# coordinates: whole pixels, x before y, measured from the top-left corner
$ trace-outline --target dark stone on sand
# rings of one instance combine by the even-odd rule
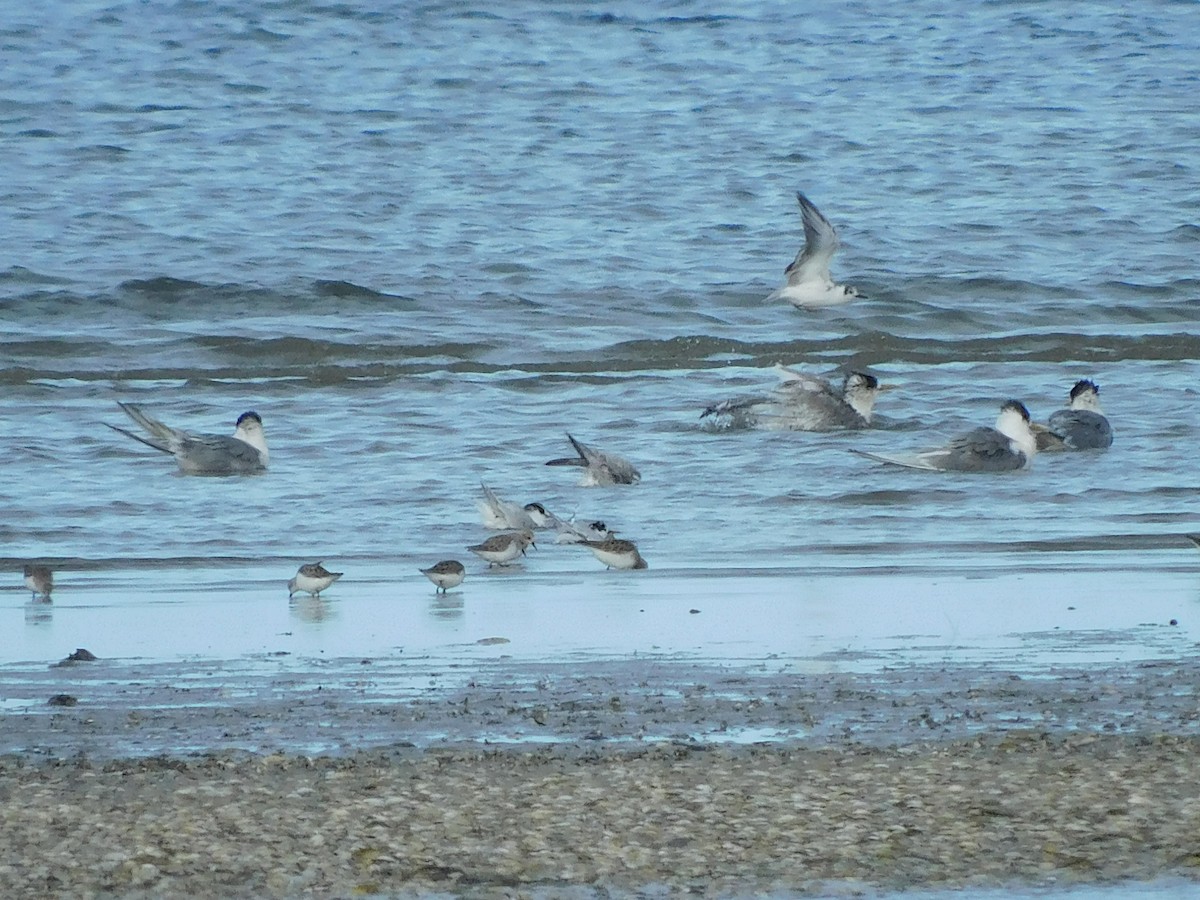
[[[48,700],[48,704],[52,706],[69,707],[77,706],[78,701],[76,697],[63,693],[52,695]]]

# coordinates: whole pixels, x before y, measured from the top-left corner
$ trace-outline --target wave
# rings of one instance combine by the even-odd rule
[[[675,288],[632,298],[619,290],[533,300],[526,295],[477,292],[469,296],[400,295],[348,280],[299,280],[292,285],[212,284],[167,274],[124,280],[111,289],[89,292],[73,281],[19,267],[0,272],[0,310],[6,323],[0,383],[118,380],[294,380],[326,386],[444,372],[547,377],[711,370],[733,366],[767,368],[778,362],[841,368],[1066,362],[1109,367],[1119,361],[1189,362],[1200,358],[1200,335],[1193,330],[1197,303],[1176,301],[1200,294],[1200,280],[1182,279],[1167,288],[1108,283],[1106,300],[1080,300],[1080,290],[1007,279],[915,279],[891,283],[873,299],[824,314],[766,306],[739,287],[713,285],[689,295]]]
[[[71,283],[70,279],[64,277],[42,274],[21,266],[12,266],[6,270],[0,271],[0,285],[14,285],[18,286],[31,285],[66,285]]]
[[[292,335],[277,337],[202,334],[162,337],[150,345],[142,341],[132,361],[127,348],[105,340],[74,337],[11,338],[5,342],[5,361],[0,364],[0,385],[77,380],[175,380],[203,383],[219,380],[292,380],[324,386],[363,381],[389,381],[417,375],[446,372],[524,377],[625,375],[638,372],[720,369],[730,365],[767,370],[777,362],[804,361],[804,365],[848,369],[870,369],[885,365],[930,366],[969,363],[1071,363],[1110,366],[1117,360],[1188,361],[1200,358],[1200,334],[1180,333],[1142,335],[1019,334],[993,338],[933,339],[874,332],[831,340],[742,341],[705,334],[623,341],[593,349],[568,350],[490,341],[445,340],[439,335],[400,334],[383,339],[349,331],[337,339]]]
[[[262,310],[264,303],[268,311],[276,303],[289,309],[297,299],[321,300],[327,298],[350,299],[370,303],[408,299],[343,280],[314,280],[299,291],[283,291],[260,287],[235,284],[212,285],[168,276],[160,276],[146,279],[133,279],[122,282],[110,299],[118,303],[139,298],[148,298],[161,302],[196,303],[208,306],[230,301],[242,305],[249,301],[258,301],[257,308]]]
[[[1059,323],[1084,316],[1093,321],[1122,323],[1122,311],[1140,309],[1171,319],[1173,300],[1185,304],[1200,298],[1200,278],[1186,277],[1160,283],[1108,280],[1091,283],[1054,284],[991,276],[903,276],[883,268],[845,277],[864,290],[866,298],[834,313],[870,323],[873,316],[912,321],[916,327],[937,326],[953,315],[981,328],[1007,321],[1017,327]],[[39,272],[16,264],[0,272],[0,307],[18,312],[29,303],[68,308],[81,306],[155,314],[164,304],[202,306],[217,312],[240,310],[251,304],[257,313],[288,312],[298,309],[327,310],[331,297],[367,309],[383,304],[427,301],[445,305],[448,300],[464,305],[487,295],[486,285],[465,290],[441,277],[415,280],[413,291],[401,294],[345,279],[299,279],[276,284],[200,281],[168,273],[136,277],[100,289],[65,275]],[[480,271],[495,276],[521,276],[521,302],[577,314],[599,306],[609,314],[635,308],[649,314],[677,311],[683,299],[698,315],[733,316],[742,310],[760,308],[774,284],[704,283],[682,286],[638,276],[642,285],[634,296],[623,283],[564,293],[560,285],[539,283],[535,266],[508,260],[482,265]],[[814,313],[796,312],[782,304],[781,309],[797,321],[814,318]]]
[[[1200,334],[1181,332],[1143,334],[1082,334],[1067,332],[1020,332],[993,337],[937,338],[926,336],[913,337],[872,330],[839,338],[757,342],[703,335],[628,341],[611,345],[602,351],[607,366],[622,369],[622,363],[637,361],[644,367],[653,364],[670,368],[703,368],[726,364],[734,356],[742,366],[769,367],[777,362],[795,359],[820,360],[846,367],[888,363],[931,365],[962,362],[1085,362],[1110,363],[1114,360],[1192,360],[1200,350]]]

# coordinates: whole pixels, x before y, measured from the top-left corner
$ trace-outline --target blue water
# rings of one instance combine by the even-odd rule
[[[538,499],[560,515],[603,520],[640,544],[653,578],[710,569],[799,572],[1144,572],[1147,589],[1189,613],[1196,551],[1181,535],[1200,530],[1196,477],[1200,218],[1198,33],[1193,4],[852,4],[504,4],[167,3],[142,5],[50,2],[7,11],[0,36],[0,202],[7,213],[0,259],[0,439],[4,457],[0,557],[13,574],[5,616],[20,621],[19,564],[43,559],[59,570],[59,595],[199,584],[282,583],[300,562],[322,559],[350,573],[337,590],[351,595],[355,566],[424,592],[413,566],[457,555],[484,536],[474,505],[481,480],[520,503]],[[1003,477],[940,476],[878,467],[846,450],[911,451],[993,419],[1000,401],[1017,396],[1043,421],[1080,376],[1096,378],[1118,437],[1109,453],[1038,458],[1031,471]],[[882,427],[858,435],[703,431],[698,413],[719,398],[771,386],[776,360],[822,375],[844,365],[870,369],[893,388],[878,403]],[[124,422],[115,400],[134,401],[179,427],[226,433],[245,408],[262,413],[273,454],[269,475],[228,480],[176,476],[172,462],[104,427]],[[842,234],[833,274],[867,295],[849,306],[811,311],[764,303],[802,239],[794,191],[809,194]],[[645,476],[636,488],[579,489],[569,471],[541,465],[567,450],[564,431],[633,459]],[[543,545],[525,571],[605,576],[588,553]]]
[[[1182,535],[1200,530],[1195,446],[1200,445],[1200,168],[1200,37],[1194,3],[630,3],[324,3],[308,0],[138,3],[51,0],[6,6],[0,25],[0,567],[0,663],[57,659],[81,644],[107,659],[394,653],[406,645],[434,655],[498,634],[511,641],[495,653],[668,652],[740,656],[1007,657],[1017,664],[1195,655],[1198,555]],[[990,478],[882,468],[846,452],[914,450],[993,419],[1000,402],[1016,396],[1044,421],[1079,377],[1096,378],[1117,437],[1109,452],[1038,458],[1031,471]],[[844,366],[870,369],[892,388],[878,403],[882,427],[851,435],[704,431],[698,414],[714,400],[771,386],[777,360],[822,375]],[[543,542],[515,572],[489,577],[464,548],[485,536],[474,506],[483,480],[509,498],[608,523],[640,544],[649,572],[607,574],[587,552]],[[226,433],[245,408],[261,412],[273,454],[268,475],[241,479],[181,478],[170,460],[104,427],[125,423],[115,401],[137,402],[173,425]],[[866,294],[851,305],[809,312],[766,302],[803,237],[793,194],[801,189],[818,204],[842,235],[833,275]],[[633,459],[644,475],[637,487],[589,490],[544,461],[567,452],[565,432]],[[283,584],[299,563],[318,559],[347,574],[325,600],[285,606]],[[451,555],[468,562],[468,582],[446,601],[414,570]],[[54,604],[30,604],[19,570],[31,558],[55,567]],[[1191,895],[1173,883],[1080,892],[1079,897]]]

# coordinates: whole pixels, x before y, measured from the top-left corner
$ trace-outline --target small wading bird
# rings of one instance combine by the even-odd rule
[[[44,565],[38,565],[26,564],[23,570],[25,586],[32,592],[31,600],[37,600],[39,596],[45,601],[50,601],[53,588],[53,574],[50,568]]]
[[[821,378],[800,373],[777,364],[775,368],[783,380],[771,395],[755,395],[731,399],[706,408],[701,415],[702,419],[710,416],[728,428],[758,428],[764,430],[818,431],[856,430],[869,427],[876,399],[882,388],[874,376],[860,372],[847,372],[840,388]]]
[[[1113,443],[1113,433],[1109,422],[1102,410],[1099,399],[1099,386],[1087,379],[1076,382],[1070,391],[1067,408],[1055,411],[1049,418],[1046,426],[1035,426],[1038,450],[1043,451],[1100,449],[1108,448]]]
[[[305,564],[300,567],[296,575],[288,581],[289,599],[297,593],[305,592],[311,596],[317,597],[344,574],[340,572],[331,572],[325,569],[323,563]]]
[[[553,459],[547,462],[547,466],[577,466],[586,469],[579,483],[583,486],[601,486],[633,484],[638,482],[641,477],[640,472],[627,460],[614,454],[594,449],[580,442],[568,433],[567,436],[578,456]]]
[[[238,418],[233,436],[194,433],[173,428],[146,414],[136,405],[118,402],[119,407],[145,430],[149,436],[143,436],[114,425],[108,427],[156,450],[173,455],[181,472],[191,475],[240,475],[261,473],[266,470],[269,458],[261,417],[253,410],[244,413]]]
[[[489,568],[493,566],[507,566],[525,553],[525,549],[529,546],[536,546],[532,532],[525,530],[494,535],[479,544],[470,546],[466,548],[489,563]]]
[[[840,244],[836,229],[804,194],[798,192],[797,196],[801,209],[805,238],[805,243],[785,272],[787,279],[786,284],[768,296],[768,302],[783,299],[800,309],[843,304],[860,295],[855,288],[833,283],[830,271],[830,263]]]
[[[1029,464],[1036,453],[1036,441],[1030,425],[1029,413],[1023,403],[1011,399],[1002,405],[995,427],[978,427],[953,439],[944,447],[907,455],[886,455],[857,450],[851,452],[881,462],[912,468],[942,471],[977,472],[997,472],[1021,469]]]
[[[423,574],[436,586],[438,592],[445,592],[450,588],[456,587],[462,583],[465,577],[465,568],[462,563],[456,560],[443,560],[430,567],[418,570]]]
[[[636,545],[631,541],[610,536],[600,541],[584,540],[577,543],[588,548],[600,562],[604,563],[607,568],[626,570],[640,570],[648,568],[647,564],[640,554]]]

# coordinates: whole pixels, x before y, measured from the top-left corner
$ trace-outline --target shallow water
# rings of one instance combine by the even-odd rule
[[[583,550],[561,547],[538,551],[522,571],[472,573],[461,588],[440,596],[421,577],[396,579],[392,564],[363,560],[323,597],[285,599],[276,583],[261,579],[261,564],[222,567],[187,584],[173,568],[128,581],[124,572],[97,572],[50,603],[23,601],[9,591],[4,602],[15,627],[0,643],[7,661],[23,663],[57,659],[79,646],[110,659],[239,659],[274,670],[276,654],[313,659],[430,659],[456,665],[495,658],[515,660],[626,658],[663,655],[741,665],[764,659],[783,660],[805,672],[867,672],[911,664],[1000,664],[1014,671],[1038,671],[1054,665],[1090,665],[1171,658],[1195,652],[1200,640],[1195,608],[1200,596],[1194,574],[1065,570],[1032,572],[875,572],[850,569],[820,574],[797,570],[654,570],[639,574],[574,569]]]
[[[78,644],[107,657],[240,656],[273,649],[354,655],[407,646],[452,648],[498,634],[536,654],[660,647],[701,655],[875,653],[1046,660],[1063,648],[1026,636],[1080,628],[1120,660],[1190,651],[1200,558],[1181,534],[1200,530],[1195,469],[1180,449],[1195,445],[1199,306],[1194,36],[1186,4],[1146,8],[917,4],[899,16],[855,6],[798,13],[792,4],[677,5],[660,17],[630,3],[592,9],[525,2],[486,13],[466,2],[360,9],[304,3],[230,3],[137,8],[51,3],[13,13],[0,35],[0,125],[6,144],[0,194],[10,214],[0,281],[0,443],[5,455],[0,552],[13,580],[0,595],[0,662],[58,658]],[[1118,437],[1110,452],[1039,458],[1031,471],[1000,477],[943,476],[879,467],[846,451],[916,449],[993,418],[1000,400],[1018,396],[1043,420],[1080,376],[1096,377]],[[707,403],[772,384],[776,360],[822,374],[841,366],[867,367],[894,388],[880,399],[881,427],[861,434],[711,433],[698,420]],[[483,480],[507,497],[607,523],[640,543],[650,573],[605,574],[587,552],[543,545],[514,573],[488,576],[464,548],[484,537],[474,505]],[[174,425],[224,433],[247,407],[262,413],[273,454],[269,475],[244,479],[180,478],[170,461],[104,427],[124,422],[115,400],[136,401]],[[794,190],[805,190],[842,231],[834,273],[868,295],[850,306],[806,312],[763,304],[801,240]],[[580,489],[570,471],[541,465],[567,449],[564,431],[633,459],[645,478],[629,489]],[[299,563],[318,559],[345,573],[322,614],[303,619],[281,587]],[[415,567],[456,555],[472,569],[457,612],[439,607]],[[47,560],[59,573],[53,608],[25,602],[18,570],[26,559]],[[962,639],[947,609],[962,601],[980,632]]]
[[[824,896],[831,898],[853,897],[868,900],[952,900],[969,896],[973,900],[1037,900],[1044,897],[1053,897],[1059,900],[1160,900],[1187,900],[1195,896],[1195,884],[1168,881],[1151,883],[1127,883],[1099,886],[1052,886],[1024,889],[1017,888],[989,889],[974,888],[959,890],[877,892],[856,884],[830,884]],[[638,897],[670,896],[670,890],[650,886],[637,893]],[[795,894],[766,892],[754,894],[767,900],[786,900]],[[569,895],[575,900],[587,900],[598,895],[585,889]],[[530,895],[538,899],[555,896],[555,891],[545,893],[534,890]]]
[[[1185,900],[1195,895],[1196,888],[1194,884],[1165,880],[1151,883],[1125,883],[1097,886],[1047,886],[1039,888],[1018,889],[1008,888],[991,890],[973,888],[968,891],[957,890],[939,891],[907,891],[895,893],[866,894],[873,900],[946,900],[968,896],[975,900],[1034,900],[1051,896],[1059,900],[1138,900],[1149,898],[1153,900]]]

